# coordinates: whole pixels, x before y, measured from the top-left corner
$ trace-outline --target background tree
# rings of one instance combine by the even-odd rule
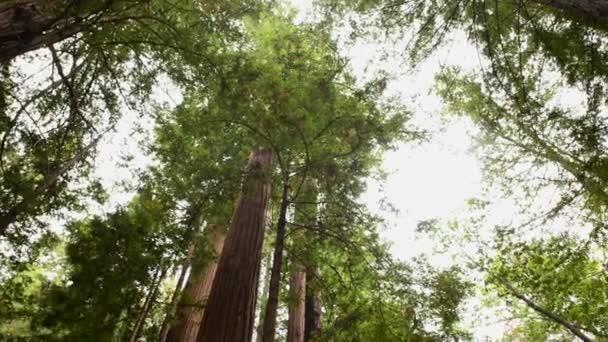
[[[195,1],[120,1],[85,2],[63,1],[10,1],[2,4],[2,29],[14,29],[20,32],[4,32],[2,45],[27,44],[26,50],[44,48],[43,54],[27,54],[3,66],[0,152],[1,190],[0,233],[17,246],[22,245],[33,235],[33,228],[41,224],[35,219],[43,214],[55,214],[61,209],[73,209],[83,195],[74,189],[77,183],[81,189],[90,184],[84,192],[91,193],[99,187],[90,176],[89,166],[95,155],[95,147],[102,133],[113,129],[122,114],[127,112],[144,114],[151,101],[149,96],[158,80],[169,79],[187,89],[195,77],[200,85],[213,73],[215,55],[230,42],[240,39],[239,19],[244,15],[254,15],[264,4],[235,3],[227,2],[214,6],[201,6]],[[35,25],[26,25],[18,20],[43,21]],[[40,70],[27,66],[31,60]]]

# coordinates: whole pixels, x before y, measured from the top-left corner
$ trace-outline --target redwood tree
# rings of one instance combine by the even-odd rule
[[[94,30],[105,24],[106,28],[131,21],[151,18],[143,13],[148,1],[100,0],[10,0],[0,3],[0,62],[7,62],[21,54],[55,44],[83,32]]]
[[[177,323],[170,329],[167,337],[167,341],[175,342],[180,341],[187,342],[192,342],[196,340],[201,322],[203,317],[204,307],[210,293],[218,264],[218,257],[221,253],[225,238],[225,232],[223,227],[219,225],[212,225],[207,235],[207,246],[209,250],[210,258],[199,265],[195,262],[191,269],[190,274],[179,305],[177,317]]]
[[[304,342],[305,324],[305,308],[306,286],[306,276],[305,267],[295,260],[292,264],[289,289],[288,327],[287,338],[287,342]]]
[[[249,341],[252,335],[254,324],[255,305],[257,297],[257,290],[266,215],[266,209],[270,195],[270,178],[268,173],[270,169],[272,157],[272,152],[268,149],[259,148],[251,156],[247,170],[242,191],[235,208],[218,267],[204,315],[197,341]]]
[[[608,1],[604,0],[535,0],[535,2],[560,10],[567,14],[576,16],[598,22],[606,22],[608,19]]]
[[[305,308],[305,318],[304,337],[304,341],[311,341],[315,334],[321,330],[321,305],[319,291],[315,283],[315,272],[308,268],[306,272],[306,285]]]
[[[262,342],[270,342],[274,341],[276,328],[276,323],[279,295],[281,276],[281,272],[283,261],[283,256],[286,228],[286,215],[289,204],[288,195],[289,186],[285,182],[283,190],[279,213],[273,257],[273,261],[270,278],[268,296],[268,300],[265,309],[262,337]]]

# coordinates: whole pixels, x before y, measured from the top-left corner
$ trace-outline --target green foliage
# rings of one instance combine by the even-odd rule
[[[608,322],[605,318],[608,309],[606,305],[608,293],[604,289],[608,280],[605,276],[604,267],[598,258],[604,250],[604,247],[593,245],[567,235],[562,235],[544,241],[540,240],[527,243],[509,243],[500,248],[500,254],[493,261],[489,270],[489,281],[493,283],[503,295],[511,296],[494,278],[499,277],[510,283],[529,298],[546,309],[598,336],[608,336]],[[559,326],[550,321],[543,325],[530,322],[530,326],[523,330],[542,331],[546,334],[559,333]],[[536,315],[528,311],[524,319],[532,321]]]
[[[316,339],[342,341],[434,341],[471,339],[461,325],[461,308],[472,289],[461,268],[435,269],[423,261],[409,264],[393,260],[378,231],[383,223],[359,203],[369,177],[379,170],[382,153],[401,142],[419,138],[407,125],[411,114],[400,102],[384,97],[388,77],[381,75],[359,87],[329,30],[324,25],[292,24],[293,18],[276,7],[272,14],[262,11],[266,2],[217,1],[213,2],[152,0],[139,2],[114,1],[103,15],[117,15],[113,24],[101,20],[72,38],[53,44],[50,55],[24,57],[49,62],[53,71],[31,95],[21,83],[27,81],[16,62],[3,70],[0,97],[0,130],[2,134],[0,198],[0,212],[7,220],[8,255],[15,253],[11,246],[25,246],[31,260],[2,263],[2,301],[0,333],[4,337],[51,341],[112,341],[129,339],[140,317],[145,315],[141,338],[156,340],[171,289],[159,285],[180,269],[189,244],[200,237],[199,230],[217,224],[228,226],[232,207],[241,187],[243,167],[250,152],[261,145],[272,149],[275,162],[272,172],[274,193],[288,184],[293,218],[288,224],[288,257],[315,271],[313,285],[322,295],[324,327]],[[40,217],[85,204],[85,195],[104,199],[103,189],[91,176],[96,138],[113,128],[124,111],[133,110],[145,115],[153,107],[154,137],[144,145],[155,162],[139,175],[137,194],[130,204],[104,215],[91,216],[69,223],[56,240],[32,234],[44,220]],[[460,91],[443,93],[454,111],[466,111],[480,122],[511,119],[509,106],[488,101],[483,87],[446,72],[444,81]],[[184,100],[173,109],[156,103],[151,95],[165,75],[184,93]],[[417,22],[439,10],[445,15],[456,10],[472,15],[465,4],[432,2],[431,7],[422,7],[399,20]],[[426,54],[436,41],[433,30],[424,28],[418,38],[415,56]],[[195,268],[208,261],[207,246],[200,242],[190,267]],[[41,262],[34,243],[45,253],[59,257],[58,265]],[[592,150],[594,142],[573,133],[582,152]],[[398,25],[398,16],[384,11],[384,25]],[[376,8],[373,2],[358,3],[358,11]],[[518,94],[531,89],[534,78]],[[152,311],[145,310],[150,296]],[[278,201],[273,201],[273,212],[278,210]],[[601,164],[593,172],[600,177]],[[57,274],[49,278],[50,268]]]
[[[245,15],[253,15],[266,4],[258,3],[226,1],[212,5],[199,6],[199,2],[186,0],[174,1],[157,0],[153,1],[80,1],[79,11],[92,14],[80,23],[82,27],[76,36],[49,44],[48,54],[29,54],[11,64],[3,64],[2,93],[0,116],[0,170],[2,177],[0,184],[0,234],[12,240],[15,245],[24,245],[40,223],[35,219],[43,214],[55,214],[61,209],[77,209],[85,194],[101,197],[88,191],[95,189],[95,180],[91,178],[91,165],[98,139],[114,127],[125,111],[137,111],[143,114],[153,100],[150,95],[162,76],[167,76],[178,85],[187,88],[195,81],[201,85],[214,70],[215,56],[229,45],[241,38],[239,19]],[[41,70],[36,72],[25,66],[31,61],[41,65]],[[70,17],[74,8],[69,7],[63,15]]]
[[[95,217],[89,220],[74,223],[69,226],[70,238],[66,244],[67,273],[63,282],[48,289],[42,302],[43,310],[34,326],[53,332],[44,339],[110,341],[123,338],[134,321],[140,301],[153,281],[153,275],[159,267],[165,269],[163,254],[167,245],[162,236],[163,222],[163,213],[154,199],[143,195],[134,200],[128,207],[111,214],[107,218]]]

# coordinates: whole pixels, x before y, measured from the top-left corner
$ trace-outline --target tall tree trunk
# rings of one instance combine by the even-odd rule
[[[211,342],[228,341],[241,342],[250,341],[253,333],[258,282],[262,249],[265,231],[266,208],[270,197],[270,178],[272,154],[271,150],[265,149],[259,149],[251,156],[242,192],[237,202],[226,239],[219,262],[216,275],[204,314],[197,340],[201,342]]]
[[[304,342],[305,322],[305,308],[306,286],[306,274],[304,266],[303,266],[294,260],[292,263],[292,267],[290,279],[288,317],[288,323],[287,342]]]
[[[206,235],[208,249],[211,258],[201,265],[193,265],[179,305],[179,311],[177,317],[177,323],[170,328],[166,341],[175,342],[194,342],[196,340],[202,320],[204,311],[204,307],[211,291],[218,264],[218,260],[221,253],[226,235],[225,228],[220,225],[212,225]]]
[[[77,1],[55,0],[9,0],[0,4],[0,62],[6,62],[23,53],[37,49],[43,46],[58,42],[80,32],[82,25],[68,24],[71,20],[68,16],[68,8]]]
[[[101,0],[97,1],[89,0],[3,0],[0,4],[0,62],[7,62],[19,55],[59,42],[91,28],[91,26],[104,20],[104,16],[115,2],[114,0]],[[115,22],[118,18],[112,18]]]
[[[316,281],[315,276],[316,272],[309,268],[306,270],[306,289],[305,318],[304,341],[311,341],[315,334],[319,332],[321,328],[321,307],[320,298],[317,286],[313,283]]]
[[[191,231],[189,232],[190,240],[188,243],[188,250],[182,262],[180,274],[166,315],[162,325],[159,340],[161,342],[165,341],[175,315],[182,290],[188,271],[190,267],[196,246],[196,235],[194,229],[191,228]]]
[[[288,197],[289,189],[288,181],[284,180],[282,196],[277,226],[275,246],[273,254],[273,262],[269,284],[268,299],[265,311],[262,338],[262,342],[273,342],[275,338],[277,312],[279,295],[284,246],[285,239],[286,221],[287,210],[289,205]]]
[[[559,10],[572,15],[598,22],[608,22],[608,0],[533,0],[539,3]]]
[[[7,211],[0,212],[0,236],[3,236],[10,225],[16,221],[23,212],[27,211],[30,207],[39,197],[44,195],[49,188],[56,183],[59,178],[69,171],[79,162],[85,159],[90,151],[94,148],[102,137],[108,130],[106,130],[99,135],[72,158],[61,165],[61,166],[47,174],[40,184],[37,185],[33,191],[32,195],[22,200],[6,210]]]
[[[152,307],[152,303],[155,299],[161,282],[165,275],[166,270],[162,264],[158,268],[153,278],[152,285],[145,299],[130,337],[128,342],[136,342],[139,338],[141,334],[145,321]]]
[[[261,292],[261,297],[259,302],[261,305],[258,315],[258,322],[256,328],[257,335],[256,340],[258,342],[262,342],[263,330],[264,315],[267,301],[268,297],[269,288],[271,272],[272,257],[270,253],[269,253],[266,259],[265,264],[265,273],[262,281],[263,285]]]

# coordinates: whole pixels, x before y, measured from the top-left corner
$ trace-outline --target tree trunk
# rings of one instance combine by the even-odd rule
[[[163,268],[162,261],[161,264],[155,273],[153,278],[152,285],[146,297],[130,337],[128,342],[136,342],[139,338],[141,334],[145,321],[152,307],[152,302],[156,299],[157,292],[161,282],[164,277],[166,271],[167,270]]]
[[[0,4],[0,62],[7,62],[19,55],[68,38],[82,30],[85,26],[76,20],[78,16],[73,15],[74,11],[69,8],[75,5],[77,1],[53,0],[10,0]]]
[[[305,268],[296,261],[292,261],[292,269],[290,279],[289,295],[288,324],[287,342],[304,342],[305,322],[305,308],[306,286],[306,275]]]
[[[269,253],[265,261],[265,271],[264,276],[262,281],[263,287],[260,293],[261,297],[259,303],[262,303],[258,313],[258,320],[256,328],[256,334],[257,332],[256,341],[258,342],[262,342],[263,330],[264,315],[267,301],[268,297],[269,287],[270,282],[272,257],[270,253]]]
[[[110,15],[111,7],[118,2],[114,0],[4,0],[0,5],[0,62],[7,62],[24,53],[57,43],[89,29],[94,25],[106,22],[117,23],[121,20]],[[113,12],[124,14],[118,9],[114,7]],[[132,5],[132,1],[125,4]]]
[[[305,318],[304,341],[311,341],[314,336],[321,328],[321,305],[318,290],[314,283],[315,281],[315,272],[310,269],[307,269],[306,276],[306,299]]]
[[[203,316],[204,310],[204,306],[209,296],[218,265],[218,259],[221,253],[226,235],[223,227],[219,225],[212,225],[207,235],[207,245],[211,255],[210,259],[202,265],[193,265],[179,305],[179,308],[177,324],[171,327],[167,337],[167,341],[174,342],[195,342],[197,337]]]
[[[197,340],[201,342],[217,342],[224,341],[241,342],[250,341],[253,333],[261,255],[263,244],[265,229],[266,208],[270,197],[270,179],[272,152],[267,149],[259,149],[251,156],[242,192],[237,202],[226,239],[219,262],[216,275],[204,314]]]
[[[284,246],[286,223],[286,215],[289,204],[288,197],[289,187],[286,179],[284,180],[282,196],[280,207],[279,216],[277,224],[275,247],[273,254],[273,262],[269,284],[268,299],[265,311],[262,338],[262,342],[273,342],[275,338],[277,312],[279,295]]]
[[[608,19],[608,0],[534,0],[537,2],[574,16],[598,22],[606,22]]]
[[[196,235],[193,228],[189,233],[190,239],[187,252],[182,262],[180,274],[165,318],[162,325],[159,340],[161,342],[165,341],[175,315],[182,290],[188,270],[192,262],[192,258],[196,247]]]

